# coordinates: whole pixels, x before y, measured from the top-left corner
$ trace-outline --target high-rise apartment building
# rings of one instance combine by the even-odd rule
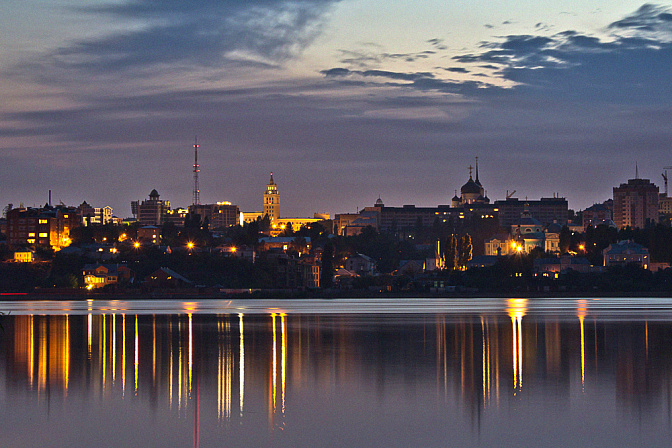
[[[659,189],[655,184],[651,183],[649,179],[629,179],[627,184],[622,184],[618,187],[613,187],[613,220],[619,230],[626,227],[637,228],[643,228],[658,221],[659,206],[658,202],[659,198]]]

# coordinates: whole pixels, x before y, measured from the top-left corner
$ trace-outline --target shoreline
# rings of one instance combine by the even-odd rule
[[[69,292],[60,291],[56,292],[0,293],[0,302],[23,301],[58,301],[121,300],[125,301],[142,300],[208,300],[275,299],[279,300],[322,299],[326,300],[341,299],[432,299],[506,298],[549,299],[565,298],[569,299],[582,298],[672,298],[672,291],[656,291],[636,292],[630,291],[605,293],[601,292],[564,291],[560,292],[524,291],[495,293],[491,292],[437,292],[433,293],[419,292],[379,292],[336,290],[318,291],[264,290],[241,293],[228,293],[212,291],[189,292],[185,291],[164,291],[131,293],[127,292],[119,293],[92,293],[88,291],[81,292],[76,290]]]

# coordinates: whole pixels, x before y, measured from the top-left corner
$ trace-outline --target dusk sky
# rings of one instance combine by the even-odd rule
[[[271,170],[280,190],[282,216],[311,216],[315,212],[342,213],[371,205],[380,196],[387,206],[447,204],[468,177],[468,167],[479,156],[480,178],[491,200],[503,199],[508,189],[522,199],[563,195],[576,211],[611,197],[613,187],[634,177],[637,162],[640,174],[663,189],[661,173],[672,159],[672,5],[625,0],[501,1],[257,0],[5,0],[0,18],[0,205],[43,205],[52,189],[52,203],[110,205],[121,218],[130,216],[130,200],[144,200],[154,188],[175,207],[191,204],[194,135],[199,139],[201,203],[229,200],[245,211],[262,210],[261,198]]]

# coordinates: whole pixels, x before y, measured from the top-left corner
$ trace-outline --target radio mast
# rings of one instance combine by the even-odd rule
[[[200,205],[200,193],[198,176],[199,176],[198,151],[199,146],[197,142],[197,137],[195,137],[195,142],[193,146],[194,148],[194,155],[193,176],[194,180],[193,199],[193,205]]]

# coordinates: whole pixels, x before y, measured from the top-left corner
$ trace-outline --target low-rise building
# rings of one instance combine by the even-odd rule
[[[144,278],[143,284],[147,287],[152,288],[167,288],[188,287],[194,285],[191,281],[171,269],[166,267],[162,267]]]
[[[372,258],[362,254],[358,253],[348,258],[345,262],[345,267],[348,271],[353,272],[360,276],[374,275],[376,270],[376,262]]]
[[[259,239],[259,250],[266,251],[273,249],[278,249],[286,253],[292,251],[302,254],[308,254],[311,249],[311,237],[264,237]]]
[[[424,260],[401,260],[398,268],[396,272],[399,276],[403,275],[410,276],[414,277],[421,274],[425,272],[425,264]]]
[[[88,264],[83,267],[82,272],[84,284],[87,289],[95,289],[104,287],[110,285],[115,285],[119,283],[130,283],[134,277],[134,272],[125,265],[115,264]]]
[[[596,204],[582,211],[582,222],[584,231],[591,226],[595,227],[602,224],[609,224],[612,220],[612,211],[610,207],[605,203],[601,204]]]
[[[161,228],[154,226],[144,226],[137,229],[137,240],[140,244],[145,245],[160,245],[161,239]]]
[[[650,269],[650,263],[649,252],[647,248],[630,240],[623,240],[613,244],[612,244],[603,250],[604,267],[610,266],[625,265],[633,263],[645,269]]]
[[[592,267],[590,264],[589,260],[583,257],[561,256],[556,258],[545,258],[535,259],[533,263],[534,272],[538,274],[551,273],[558,273],[565,272],[570,269],[578,272],[585,273],[591,272]]]
[[[34,252],[29,250],[19,250],[14,253],[14,262],[30,263],[34,261]]]

